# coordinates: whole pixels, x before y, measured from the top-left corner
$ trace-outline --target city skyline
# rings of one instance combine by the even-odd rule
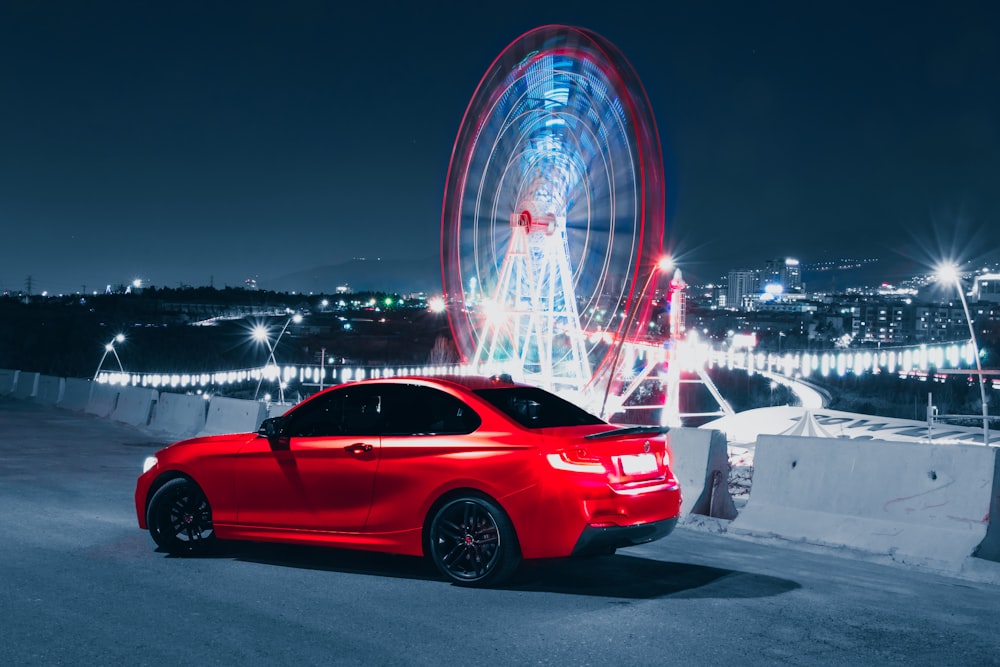
[[[876,255],[887,267],[928,265],[940,258],[976,260],[999,248],[1000,94],[993,83],[1000,52],[994,30],[1000,11],[989,2],[923,3],[907,12],[848,2],[831,9],[776,2],[755,9],[740,3],[619,4],[563,3],[501,12],[454,3],[341,8],[323,3],[153,6],[100,2],[85,6],[8,4],[0,9],[0,85],[0,130],[4,147],[0,160],[0,289],[59,292],[92,291],[138,278],[157,285],[239,285],[253,276],[262,284],[305,269],[338,264],[360,256],[437,261],[442,196],[452,145],[469,99],[492,60],[520,34],[542,24],[559,23],[592,29],[612,41],[631,62],[651,99],[667,166],[667,246],[689,274],[709,279],[714,272],[787,255],[806,261]]]

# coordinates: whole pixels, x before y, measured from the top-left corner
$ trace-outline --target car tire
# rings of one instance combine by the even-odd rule
[[[521,562],[520,550],[512,523],[503,510],[493,501],[477,495],[467,495],[448,500],[437,509],[429,525],[427,544],[428,556],[443,575],[455,584],[474,587],[495,586],[507,581]]]
[[[193,481],[187,478],[178,478],[169,481],[157,490],[150,501],[147,513],[147,526],[154,542],[167,553],[178,555],[188,555],[204,553],[215,544],[215,536],[210,505],[201,488]]]

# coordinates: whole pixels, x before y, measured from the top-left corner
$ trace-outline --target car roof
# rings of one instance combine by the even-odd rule
[[[514,382],[509,375],[495,375],[491,376],[469,375],[448,374],[437,376],[422,376],[412,375],[387,378],[377,378],[362,380],[363,383],[404,383],[416,381],[422,384],[445,386],[449,385],[461,387],[471,391],[504,387],[527,387],[531,385]]]

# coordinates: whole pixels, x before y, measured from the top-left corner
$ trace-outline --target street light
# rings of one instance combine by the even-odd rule
[[[625,340],[632,325],[636,313],[642,306],[646,292],[654,279],[659,272],[668,272],[673,266],[672,258],[668,256],[662,256],[651,270],[643,286],[633,307],[630,311],[617,344],[604,394],[600,413],[600,417],[604,419],[610,389],[613,382],[624,344]]]
[[[104,346],[104,352],[95,372],[93,380],[96,381],[99,375],[104,362],[109,352],[113,354],[119,366],[120,372],[124,375],[124,368],[115,348],[116,343],[120,344],[124,342],[125,338],[124,334],[119,333],[110,341]]]
[[[267,346],[269,353],[268,359],[275,368],[278,375],[277,379],[279,391],[279,402],[284,405],[284,396],[283,391],[284,383],[280,375],[280,370],[276,361],[275,354],[275,349],[291,323],[300,323],[303,319],[302,315],[297,312],[288,317],[283,326],[273,345],[270,340],[270,330],[266,325],[260,324],[255,325],[251,331],[251,335],[254,340],[258,342],[262,342]],[[260,389],[263,378],[263,372],[258,382],[254,398],[256,400]]]
[[[989,419],[984,380],[981,365],[979,349],[975,334],[973,323],[970,314],[958,268],[953,264],[941,264],[936,268],[935,275],[939,281],[953,284],[956,288],[960,297],[969,331],[971,341],[973,348],[980,389],[982,407],[983,429],[983,445],[989,445]]]

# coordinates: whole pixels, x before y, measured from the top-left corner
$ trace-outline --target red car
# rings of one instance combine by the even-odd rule
[[[172,444],[148,459],[134,492],[138,521],[161,549],[174,554],[202,553],[216,539],[301,543],[429,557],[447,578],[462,585],[498,585],[525,559],[613,553],[616,548],[649,542],[669,535],[678,520],[682,494],[670,468],[670,452],[664,430],[658,427],[614,427],[548,390],[512,382],[505,377],[397,378],[359,381],[331,388],[303,401],[284,415],[265,420],[257,433],[201,437]]]

